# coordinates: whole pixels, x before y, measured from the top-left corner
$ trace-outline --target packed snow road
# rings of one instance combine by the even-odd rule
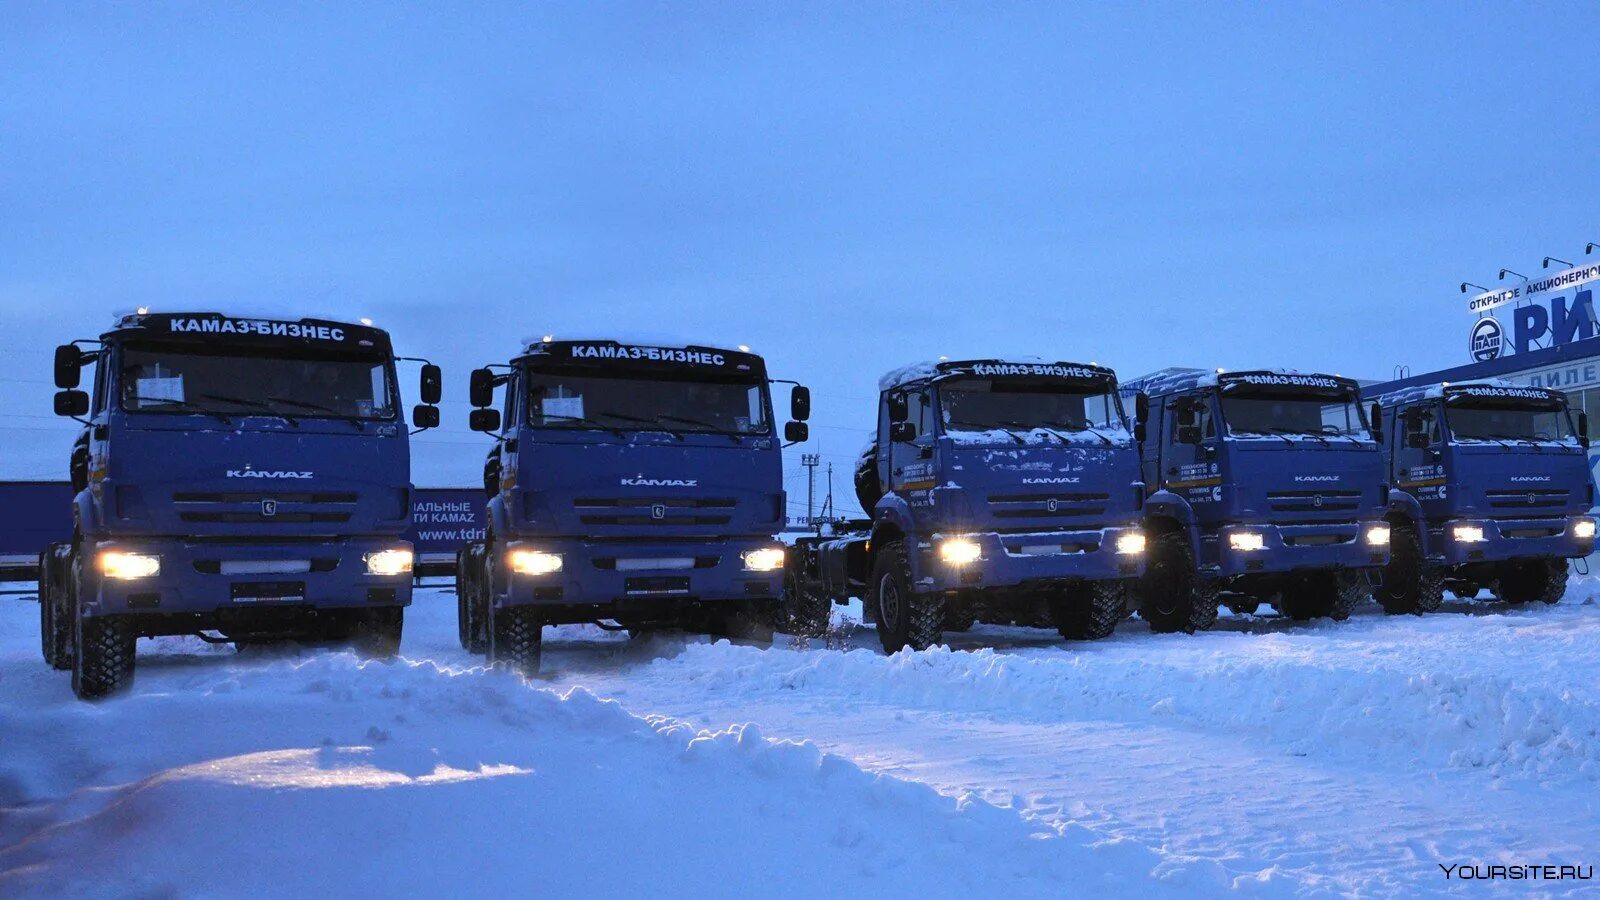
[[[1447,878],[1439,865],[1590,865],[1600,858],[1600,611],[1585,580],[1556,608],[1457,603],[1430,618],[1385,618],[1371,606],[1347,623],[1298,626],[1271,618],[1226,618],[1209,635],[1158,637],[1133,620],[1105,643],[1064,645],[1045,632],[999,628],[951,636],[952,648],[882,657],[869,631],[801,648],[784,636],[770,649],[668,635],[632,640],[588,627],[561,629],[546,645],[546,677],[532,683],[482,669],[455,644],[454,598],[444,589],[418,592],[400,663],[365,663],[332,647],[237,653],[183,638],[141,643],[139,674],[131,695],[94,705],[74,701],[65,677],[39,661],[34,603],[0,597],[0,895],[129,894],[430,893],[464,895],[604,893],[967,895],[1405,894],[1484,888]],[[1518,892],[1567,894],[1594,882],[1521,881]]]

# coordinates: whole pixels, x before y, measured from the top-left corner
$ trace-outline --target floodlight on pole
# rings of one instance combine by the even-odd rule
[[[1519,278],[1523,281],[1529,281],[1528,277],[1513,270],[1502,268],[1499,271],[1499,280],[1504,280],[1507,274],[1513,275]]]
[[[1547,256],[1543,258],[1542,264],[1542,268],[1548,269],[1551,262],[1556,262],[1561,264],[1566,267],[1571,268],[1574,263],[1553,257]]]
[[[1476,289],[1481,293],[1489,293],[1491,289],[1469,282],[1462,282],[1460,285],[1460,292],[1464,294],[1466,293],[1469,287]]]

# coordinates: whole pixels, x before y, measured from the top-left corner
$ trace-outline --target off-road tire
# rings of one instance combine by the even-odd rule
[[[59,671],[69,671],[72,666],[73,652],[73,612],[76,604],[69,583],[75,554],[70,553],[63,559],[55,557],[53,547],[47,553],[44,569],[50,580],[48,592],[42,583],[39,597],[41,608],[41,629],[47,628],[53,639],[47,660],[53,668]],[[42,632],[42,641],[46,635]]]
[[[976,615],[967,604],[953,604],[947,599],[942,625],[944,632],[963,632],[971,630],[976,625]]]
[[[1169,531],[1156,536],[1151,545],[1145,573],[1137,583],[1138,615],[1150,624],[1151,630],[1156,633],[1192,633],[1209,629],[1214,625],[1218,612],[1217,586],[1213,580],[1200,577],[1195,570],[1193,555],[1186,535],[1179,531]]]
[[[1099,640],[1110,636],[1125,615],[1128,588],[1122,582],[1100,581],[1058,591],[1049,600],[1052,621],[1061,637],[1070,640]]]
[[[363,611],[356,625],[354,636],[355,647],[361,655],[374,659],[391,659],[398,655],[402,641],[405,607],[386,607]]]
[[[1344,621],[1370,594],[1370,586],[1361,572],[1334,571],[1305,575],[1292,581],[1280,595],[1277,602],[1280,612],[1296,621],[1307,621],[1314,618],[1326,617],[1336,621]]]
[[[1408,524],[1400,523],[1392,527],[1389,563],[1383,568],[1381,584],[1373,593],[1387,614],[1421,614],[1437,611],[1443,603],[1443,569],[1426,565],[1418,532]]]
[[[879,548],[873,567],[868,601],[873,607],[880,642],[885,652],[892,654],[906,647],[920,651],[941,643],[944,612],[943,594],[917,594],[912,591],[912,576],[904,545],[901,541],[888,541]]]
[[[51,560],[54,548],[47,548],[40,556],[37,569],[37,597],[40,609],[40,640],[42,657],[47,664],[55,669],[57,642],[54,624],[52,592],[55,588],[53,582]]]
[[[535,608],[524,606],[493,608],[489,614],[490,637],[487,655],[490,666],[503,666],[530,678],[539,673],[542,650],[542,635],[543,623]]]
[[[1569,572],[1566,559],[1549,560],[1539,559],[1518,561],[1507,564],[1495,587],[1495,594],[1507,603],[1520,604],[1536,600],[1552,605],[1558,603],[1565,594]]]
[[[708,616],[708,633],[724,636],[733,639],[771,644],[777,628],[779,614],[779,601],[746,601],[728,604],[729,609]]]
[[[829,628],[832,603],[830,598],[806,586],[797,574],[789,573],[784,577],[783,594],[777,618],[778,628],[794,635],[805,637],[816,637],[825,634]]]
[[[458,604],[458,638],[463,649],[470,653],[482,654],[487,652],[486,614],[488,597],[486,582],[487,553],[480,557],[475,557],[468,550],[464,550],[458,560],[457,584],[456,589]]]
[[[131,618],[124,616],[85,617],[79,608],[82,582],[81,559],[74,555],[70,577],[73,617],[72,687],[75,695],[82,700],[99,699],[127,689],[133,682],[136,634]]]
[[[1227,606],[1230,611],[1237,615],[1254,615],[1258,612],[1262,602],[1256,598],[1237,595],[1222,602]]]

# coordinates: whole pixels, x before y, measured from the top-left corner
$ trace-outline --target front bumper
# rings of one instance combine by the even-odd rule
[[[1454,520],[1430,526],[1429,561],[1445,565],[1458,565],[1529,558],[1573,558],[1586,556],[1594,552],[1595,538],[1578,538],[1573,533],[1572,523],[1587,516],[1556,519],[1501,520],[1487,519]],[[1453,538],[1453,527],[1458,524],[1477,526],[1482,529],[1484,540],[1480,542],[1463,542]]]
[[[780,546],[772,539],[748,538],[699,542],[591,542],[575,539],[507,541],[498,564],[508,590],[495,598],[495,606],[581,606],[603,611],[608,607],[636,609],[677,606],[689,602],[776,600],[782,592],[783,569],[764,572],[746,570],[742,553]],[[506,560],[523,549],[561,556],[561,570],[542,574],[524,574],[513,571]]]
[[[1017,534],[982,533],[936,534],[928,541],[919,542],[914,575],[919,589],[935,591],[1015,587],[1057,581],[1102,581],[1137,578],[1144,573],[1144,553],[1117,553],[1116,548],[1119,536],[1143,533],[1133,525],[1097,529]],[[944,540],[960,538],[975,542],[980,550],[977,560],[962,564],[949,563],[940,558],[939,546]]]
[[[175,538],[95,541],[84,563],[85,586],[84,613],[88,616],[134,613],[185,614],[291,607],[325,609],[409,606],[412,596],[411,573],[383,576],[367,574],[365,554],[412,546],[396,538],[359,538],[320,540],[313,543],[247,543],[193,542]],[[96,565],[98,552],[121,551],[160,556],[160,573],[140,578],[118,579],[101,576]]]
[[[1390,553],[1389,543],[1369,544],[1366,537],[1370,530],[1385,524],[1377,521],[1302,525],[1275,525],[1269,524],[1228,526],[1204,539],[1204,556],[1214,567],[1217,575],[1224,578],[1248,575],[1279,573],[1303,570],[1363,569],[1387,565]],[[1232,547],[1230,534],[1259,534],[1261,541],[1260,549],[1241,550]]]

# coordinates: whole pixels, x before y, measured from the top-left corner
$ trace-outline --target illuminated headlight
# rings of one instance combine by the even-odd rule
[[[146,578],[160,575],[160,557],[156,555],[119,551],[103,551],[98,556],[98,565],[101,573],[108,578],[122,580]]]
[[[1596,523],[1594,519],[1590,518],[1576,518],[1572,524],[1572,532],[1574,537],[1581,539],[1591,539],[1595,537],[1596,533]]]
[[[1365,542],[1370,546],[1385,546],[1389,545],[1391,538],[1391,528],[1387,525],[1373,525],[1366,531]]]
[[[368,575],[393,576],[409,573],[413,570],[414,555],[411,549],[398,548],[367,553],[364,558]]]
[[[532,550],[519,549],[510,551],[507,562],[514,573],[525,575],[542,575],[560,572],[562,568],[562,557],[558,554]]]
[[[947,564],[956,565],[964,565],[980,560],[982,551],[979,544],[975,541],[965,538],[950,538],[941,542],[938,551],[941,560]]]
[[[1465,543],[1474,543],[1486,541],[1483,527],[1479,525],[1464,524],[1453,526],[1451,530],[1454,541]]]
[[[1235,532],[1229,534],[1228,539],[1230,548],[1235,551],[1258,551],[1264,549],[1264,538],[1262,534],[1255,532]]]
[[[741,553],[741,557],[745,570],[757,572],[770,572],[779,570],[783,568],[785,559],[785,551],[781,548],[762,548]]]
[[[1116,537],[1115,546],[1116,553],[1129,555],[1145,553],[1146,547],[1146,536],[1141,532],[1127,532]]]

